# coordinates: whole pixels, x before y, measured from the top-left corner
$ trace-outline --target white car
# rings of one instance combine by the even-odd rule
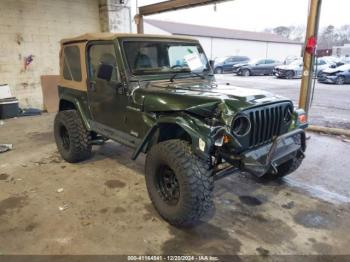
[[[289,79],[300,78],[302,77],[303,65],[303,59],[299,59],[294,61],[288,65],[283,65],[275,67],[274,74],[277,78],[284,78]],[[336,63],[327,59],[319,58],[318,58],[314,67],[314,75],[317,76],[324,70],[328,68],[335,67]]]

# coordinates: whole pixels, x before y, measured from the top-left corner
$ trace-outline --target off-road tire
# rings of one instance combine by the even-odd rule
[[[64,160],[68,162],[73,163],[79,162],[87,159],[91,157],[92,146],[89,143],[89,133],[84,126],[80,116],[76,110],[66,110],[58,112],[55,118],[54,125],[54,134],[58,150]]]
[[[269,172],[262,177],[262,178],[271,180],[281,178],[286,176],[292,173],[298,169],[302,163],[304,157],[300,156],[302,155],[298,155],[277,167],[277,171],[279,172],[275,173]]]
[[[213,209],[213,192],[214,182],[212,174],[207,164],[196,156],[192,151],[189,143],[181,140],[169,140],[160,143],[152,147],[148,153],[146,159],[145,170],[146,184],[150,198],[155,208],[162,218],[174,226],[183,227],[187,227],[194,226],[199,223],[201,219]],[[158,184],[158,177],[163,166],[168,167],[175,175],[178,183],[179,191],[179,198],[177,202],[172,204],[167,203],[162,197],[162,193]]]

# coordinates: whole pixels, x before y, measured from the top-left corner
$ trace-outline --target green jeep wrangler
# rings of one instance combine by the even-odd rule
[[[55,118],[54,133],[58,149],[63,159],[72,163],[88,159],[92,154],[92,145],[101,144],[109,138],[134,149],[131,159],[135,160],[142,153],[146,154],[145,177],[149,195],[156,209],[165,220],[176,226],[189,226],[197,224],[213,206],[213,191],[214,181],[237,171],[246,171],[260,177],[278,178],[289,174],[297,169],[303,160],[306,145],[304,128],[308,127],[304,110],[295,109],[291,100],[262,91],[218,84],[203,49],[197,40],[184,37],[101,33],[87,35],[61,41],[59,95],[59,111]]]

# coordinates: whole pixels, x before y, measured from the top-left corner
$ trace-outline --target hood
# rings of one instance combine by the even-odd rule
[[[350,65],[347,64],[336,68],[328,68],[324,70],[323,69],[323,73],[332,74],[332,73],[343,72],[349,70],[350,70]]]
[[[249,61],[245,61],[247,62],[238,63],[233,66],[235,67],[240,67],[245,66],[249,64]]]
[[[287,65],[282,65],[274,67],[277,69],[284,70],[298,70],[302,68],[303,67],[296,65],[291,64]]]
[[[232,115],[241,110],[259,105],[281,101],[290,101],[285,98],[261,90],[244,88],[234,86],[218,85],[214,82],[207,81],[199,82],[192,81],[173,83],[156,81],[149,83],[144,87],[136,89],[133,93],[134,102],[142,107],[144,111],[149,112],[183,111],[187,111],[201,115],[211,115],[215,109],[220,108],[225,111],[225,114]]]

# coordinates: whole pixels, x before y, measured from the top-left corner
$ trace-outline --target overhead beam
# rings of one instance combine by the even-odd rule
[[[230,1],[235,1],[233,0],[169,0],[162,2],[153,4],[139,7],[138,12],[138,13],[135,17],[135,22],[137,26],[137,31],[139,34],[143,34],[144,32],[143,17],[145,16],[162,13],[165,12],[178,10],[207,5],[212,4],[220,3]]]
[[[166,1],[149,5],[139,7],[139,14],[140,16],[144,16],[156,14],[171,11],[195,7],[212,4],[229,1],[233,1],[231,0],[168,0],[170,1]]]

